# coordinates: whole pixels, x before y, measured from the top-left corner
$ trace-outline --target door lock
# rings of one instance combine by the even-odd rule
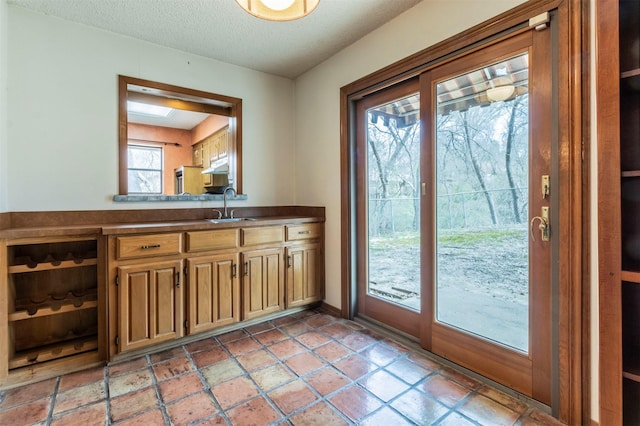
[[[537,220],[539,221],[538,228],[541,234],[541,241],[549,241],[550,237],[549,211],[549,206],[545,206],[541,208],[541,216],[536,216],[531,219],[530,226],[531,236],[534,242],[535,240],[534,226]]]
[[[550,180],[549,175],[543,175],[541,179],[541,185],[542,195],[543,199],[545,199],[549,196],[550,192]]]

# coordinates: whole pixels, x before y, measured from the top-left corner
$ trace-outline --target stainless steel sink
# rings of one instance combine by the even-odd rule
[[[206,219],[206,221],[217,224],[222,223],[230,223],[244,221],[253,221],[256,219],[252,218],[222,218],[218,219]]]

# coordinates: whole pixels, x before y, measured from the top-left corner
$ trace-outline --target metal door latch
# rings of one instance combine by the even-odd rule
[[[550,237],[549,211],[549,206],[545,206],[541,208],[541,216],[536,216],[531,219],[530,226],[531,237],[535,242],[534,224],[535,226],[536,221],[540,221],[538,227],[541,234],[541,241],[549,241]]]
[[[549,175],[543,175],[541,181],[542,179],[541,185],[542,195],[543,199],[545,199],[549,196],[550,192],[550,182]]]

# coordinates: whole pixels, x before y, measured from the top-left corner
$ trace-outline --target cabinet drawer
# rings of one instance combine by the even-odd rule
[[[181,253],[182,237],[182,233],[169,233],[167,234],[139,235],[134,236],[118,237],[116,243],[118,259],[124,259],[156,256],[161,255],[177,254]]]
[[[309,239],[320,238],[322,233],[322,225],[318,223],[313,223],[309,224],[294,225],[286,226],[286,240],[289,241],[304,240]]]
[[[283,242],[284,238],[284,230],[283,226],[272,226],[268,227],[241,229],[242,241],[243,246],[264,244],[277,243]]]
[[[188,252],[237,248],[239,235],[238,229],[221,229],[223,230],[202,231],[186,232],[186,251]]]

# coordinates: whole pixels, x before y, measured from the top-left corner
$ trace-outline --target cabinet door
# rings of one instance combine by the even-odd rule
[[[119,333],[119,352],[137,349],[177,338],[182,336],[182,301],[181,274],[182,260],[170,261],[118,267]]]
[[[225,130],[220,133],[218,144],[218,148],[217,152],[218,158],[222,158],[227,156],[228,150],[228,145],[229,137],[228,126]]]
[[[202,149],[202,143],[199,143],[193,146],[193,166],[202,166],[203,162]]]
[[[215,134],[212,138],[211,140],[210,151],[210,161],[213,162],[217,160],[219,156],[218,153],[219,152],[220,136],[219,134]]]
[[[284,306],[283,294],[284,288],[283,249],[272,249],[248,251],[243,254],[243,319],[250,319],[281,310]]]
[[[286,248],[286,253],[287,259],[287,270],[286,293],[287,307],[291,307],[309,304],[318,301],[322,299],[323,282],[322,277],[322,253],[320,244],[308,244]]]
[[[209,168],[211,163],[211,148],[212,142],[208,139],[202,143],[202,165],[203,169]],[[202,174],[203,186],[209,186],[212,184],[211,179],[211,174]]]
[[[187,260],[188,270],[188,322],[187,329],[189,334],[205,331],[213,328],[238,322],[240,318],[240,311],[239,282],[237,274],[238,262],[238,254],[234,253],[199,257]]]

